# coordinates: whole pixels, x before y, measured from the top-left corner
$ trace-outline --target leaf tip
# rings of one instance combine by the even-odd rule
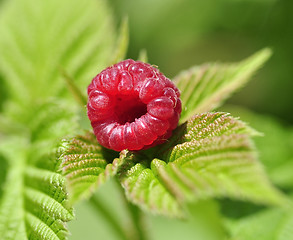
[[[148,58],[146,49],[141,49],[139,53],[138,60],[146,63],[148,62]]]
[[[272,56],[273,52],[274,51],[270,50],[272,49],[267,47],[260,50],[254,54],[245,61],[250,62],[251,62],[255,64],[256,68],[259,67],[260,67],[267,61],[268,61],[271,56]]]

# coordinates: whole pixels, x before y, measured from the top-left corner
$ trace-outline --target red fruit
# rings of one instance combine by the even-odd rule
[[[181,109],[180,93],[173,83],[155,68],[149,64],[129,59],[120,62],[112,66],[105,69],[94,78],[88,88],[88,102],[87,106],[89,118],[97,139],[102,146],[118,151],[125,149],[132,150],[136,150],[145,149],[162,143],[171,136],[172,130],[176,128],[180,117]]]

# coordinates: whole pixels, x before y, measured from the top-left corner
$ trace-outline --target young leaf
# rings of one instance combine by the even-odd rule
[[[259,157],[261,161],[264,165],[269,176],[273,183],[282,188],[288,190],[293,190],[293,176],[292,172],[293,168],[293,131],[292,127],[284,126],[278,121],[271,116],[261,115],[249,111],[249,110],[240,108],[239,106],[235,107],[230,106],[225,108],[225,110],[237,114],[244,120],[250,123],[253,127],[257,129],[263,133],[263,137],[257,138],[255,139],[255,143],[257,148],[259,152]],[[274,147],[267,147],[272,146]]]
[[[38,165],[43,167],[29,166],[25,166],[28,160],[25,151],[26,146],[25,141],[17,141],[13,138],[11,142],[1,143],[0,150],[8,159],[9,166],[3,191],[3,196],[0,205],[0,239],[16,239],[20,240],[33,239],[57,239],[55,240],[65,239],[68,234],[65,223],[73,219],[72,209],[68,205],[67,195],[65,183],[65,179],[61,174],[56,172],[60,164],[57,157],[51,157],[47,159],[42,158]],[[49,161],[53,168],[45,168],[44,161]]]
[[[170,154],[168,171],[172,173],[174,177],[180,179],[182,174],[189,179],[184,185],[187,189],[200,197],[212,195],[226,196],[241,199],[248,199],[257,202],[271,204],[279,204],[285,201],[283,197],[269,182],[260,164],[256,159],[254,149],[249,136],[254,132],[242,122],[222,113],[207,113],[194,116],[187,124],[187,131],[183,138],[183,143],[174,147]],[[262,198],[265,194],[266,198]]]
[[[249,79],[264,63],[271,55],[271,51],[268,49],[263,49],[247,59],[239,63],[229,64],[219,64],[221,63],[207,64],[192,68],[179,74],[174,80],[175,83],[181,92],[182,107],[181,122],[183,123],[195,114],[213,110],[217,107],[235,91],[244,85]]]
[[[112,175],[112,164],[106,165],[108,164],[104,156],[103,149],[98,143],[94,134],[88,131],[85,136],[78,136],[72,139],[71,141],[62,143],[64,147],[63,152],[61,157],[63,170],[63,175],[65,175],[67,179],[68,184],[70,193],[70,199],[73,203],[82,198],[89,197],[92,191],[100,184],[107,180],[108,177]]]
[[[113,46],[115,35],[110,11],[104,1],[99,1],[91,0],[87,1],[69,0],[60,1],[56,0],[48,1],[20,0],[13,0],[7,2],[2,6],[0,16],[0,60],[1,64],[0,68],[7,85],[13,98],[21,102],[38,101],[39,97],[43,99],[52,96],[60,95],[65,85],[59,70],[61,66],[65,71],[85,90],[89,80],[99,71],[110,63],[113,52]]]
[[[165,186],[160,183],[151,169],[147,167],[145,163],[136,163],[135,156],[130,154],[125,156],[125,161],[132,161],[133,164],[124,169],[118,173],[118,177],[121,183],[125,190],[126,195],[129,200],[135,204],[139,206],[144,210],[149,211],[155,214],[159,214],[164,215],[171,217],[183,217],[183,212],[175,198],[168,191]]]
[[[124,175],[120,175],[120,180],[124,188],[129,199],[143,208],[158,213],[168,215],[172,212],[174,216],[183,216],[179,206],[185,202],[203,199],[210,197],[228,197],[238,199],[242,199],[264,204],[283,204],[287,201],[285,197],[274,188],[269,182],[261,166],[255,157],[254,148],[250,140],[250,135],[255,132],[246,126],[243,122],[239,121],[224,113],[206,113],[194,116],[187,124],[185,134],[181,138],[181,143],[170,149],[168,154],[161,154],[161,156],[168,156],[164,161],[157,159],[152,160],[149,169],[147,161],[138,163],[128,169]]]
[[[157,179],[152,179],[153,175],[152,171],[140,163],[135,164],[137,161],[134,155],[126,151],[122,151],[119,158],[112,157],[113,163],[107,163],[107,150],[99,145],[94,134],[92,132],[88,132],[82,136],[77,136],[70,141],[63,144],[64,148],[61,158],[63,162],[63,173],[67,179],[71,202],[75,202],[83,198],[87,198],[91,196],[94,190],[107,180],[109,177],[117,175],[123,185],[126,189],[126,194],[129,199],[137,199],[133,201],[138,204],[140,197],[139,189],[135,189],[136,196],[128,196],[133,190],[134,185],[132,181],[132,177],[139,177],[139,184],[143,183],[143,186],[149,189],[148,193],[144,193],[145,195],[149,194],[148,201],[146,209],[151,209],[152,212],[157,213],[167,213],[171,216],[178,216],[182,214],[174,198],[167,192],[165,188],[161,186]],[[141,178],[136,175],[137,171],[140,175],[140,170],[142,170],[142,174]],[[129,168],[132,171],[128,172]],[[158,209],[157,205],[161,206]]]
[[[133,162],[124,157],[125,153],[126,152],[122,151],[119,158],[116,158],[117,153],[111,150],[106,149],[100,146],[96,139],[95,135],[89,131],[83,135],[79,135],[68,141],[64,141],[62,145],[62,154],[60,158],[62,162],[63,175],[66,176],[70,194],[70,201],[73,203],[83,198],[87,198],[91,196],[94,190],[106,181],[111,177],[116,175],[119,172],[123,172],[124,168],[128,168],[129,163],[131,166]]]

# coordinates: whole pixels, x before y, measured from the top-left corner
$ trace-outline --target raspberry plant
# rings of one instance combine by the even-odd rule
[[[177,75],[171,83],[156,69],[147,64],[146,54],[141,55],[139,64],[159,76],[160,81],[155,83],[139,77],[141,89],[148,90],[147,86],[163,83],[161,87],[152,87],[151,90],[163,90],[157,95],[156,91],[140,96],[138,92],[129,92],[128,84],[123,83],[111,94],[131,96],[128,107],[138,99],[149,106],[138,113],[142,115],[148,113],[165,122],[160,130],[159,125],[151,124],[159,132],[150,140],[145,142],[145,132],[139,135],[136,131],[136,140],[128,139],[131,147],[135,141],[137,146],[132,148],[123,143],[113,143],[105,131],[101,134],[97,129],[105,121],[115,117],[106,105],[99,105],[104,93],[110,91],[105,85],[108,81],[98,86],[95,79],[89,88],[89,108],[99,109],[106,106],[105,115],[98,119],[89,110],[88,114],[101,145],[98,142],[86,117],[84,96],[91,79],[103,69],[124,59],[127,48],[128,38],[126,21],[121,28],[120,33],[116,34],[110,9],[104,1],[53,0],[49,1],[13,0],[3,3],[0,16],[0,71],[5,83],[3,87],[7,95],[2,105],[0,120],[0,239],[67,239],[69,235],[67,223],[75,218],[74,209],[77,203],[87,198],[110,225],[119,239],[147,239],[152,229],[146,234],[146,226],[142,219],[149,213],[175,218],[192,219],[196,216],[207,225],[202,229],[218,229],[212,239],[236,238],[253,239],[254,233],[270,237],[272,233],[280,239],[292,239],[292,210],[290,198],[277,188],[292,190],[291,175],[281,178],[276,177],[275,167],[268,168],[275,187],[270,181],[257,157],[252,137],[260,134],[244,122],[227,113],[214,112],[230,95],[244,85],[272,54],[267,48],[238,63],[214,63],[193,67]],[[103,201],[96,196],[96,189],[114,180],[122,196],[124,209],[129,215],[130,222],[118,221],[114,205],[107,210]],[[227,204],[227,198],[240,201],[247,201],[268,206],[265,210],[234,220],[224,210],[220,213],[218,206]],[[136,121],[137,115],[122,120],[120,109],[116,117],[125,130],[132,131],[131,123]],[[177,88],[181,91],[182,113],[177,127],[180,104]],[[165,99],[159,104],[153,103],[149,96]],[[167,104],[163,116],[157,114],[160,106]],[[284,161],[283,169],[289,169],[288,161]],[[171,120],[163,119],[167,111]],[[104,144],[101,136],[109,138]],[[189,205],[197,203],[194,211]],[[269,231],[261,225],[270,225]],[[124,110],[126,103],[118,106]],[[136,62],[127,59],[123,63]],[[235,209],[242,207],[236,203]],[[173,104],[165,103],[171,99]],[[233,208],[234,201],[228,208]]]

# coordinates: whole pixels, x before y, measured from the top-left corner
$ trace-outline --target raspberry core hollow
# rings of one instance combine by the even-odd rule
[[[149,64],[138,61],[127,59],[105,69],[94,78],[88,88],[88,96],[87,113],[98,141],[104,147],[118,151],[125,149],[132,150],[136,150],[145,149],[162,143],[171,136],[172,132],[177,126],[181,111],[181,106],[180,93],[176,86],[157,69]]]

